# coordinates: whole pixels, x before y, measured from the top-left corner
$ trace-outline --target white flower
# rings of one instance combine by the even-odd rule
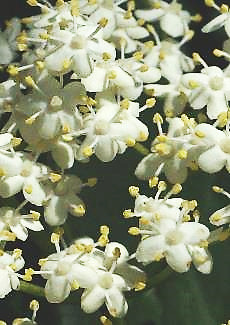
[[[48,170],[46,166],[42,164],[36,163],[32,160],[25,156],[26,157],[22,157],[23,161],[20,165],[20,170],[15,169],[17,170],[17,174],[12,176],[5,177],[0,180],[0,196],[6,198],[14,195],[22,190],[24,195],[25,199],[34,204],[38,206],[41,206],[46,197],[44,186],[42,186],[41,181],[42,177],[47,176]]]
[[[209,219],[212,224],[216,226],[220,226],[225,224],[230,223],[230,205],[228,205],[216,211],[211,215]],[[215,192],[223,194],[229,198],[230,198],[230,194],[223,189],[215,186],[214,185],[213,189]]]
[[[54,226],[60,225],[64,223],[69,213],[75,216],[82,216],[85,212],[85,208],[84,204],[80,198],[76,195],[80,192],[83,185],[81,181],[77,176],[73,175],[63,175],[59,181],[47,187],[47,195],[45,203],[44,212],[45,221],[50,225]]]
[[[9,207],[1,207],[0,210],[0,241],[1,239],[1,233],[2,231],[4,235],[4,230],[10,230],[15,234],[18,239],[25,241],[28,237],[28,233],[27,228],[34,231],[40,231],[44,229],[40,221],[36,220],[37,219],[38,219],[40,214],[38,212],[32,211],[28,214],[21,214],[18,209],[14,209]]]
[[[12,18],[7,24],[6,30],[2,31],[4,32],[0,31],[0,64],[8,64],[13,61],[14,57],[15,59],[17,47],[16,38],[20,32],[21,28],[20,18]]]
[[[159,20],[161,29],[165,32],[172,37],[178,37],[183,36],[188,29],[188,25],[191,19],[190,15],[188,11],[182,10],[182,5],[176,2],[178,1],[173,1],[169,4],[164,1],[159,1],[156,8],[149,10],[136,10],[135,13],[137,17],[149,21],[153,22]]]
[[[207,33],[212,32],[219,29],[224,26],[226,32],[229,37],[230,37],[230,12],[225,12],[216,17],[208,23],[202,28],[202,32]]]
[[[215,66],[206,67],[201,70],[201,73],[191,73],[185,74],[182,78],[182,84],[191,90],[190,94],[188,98],[191,105],[194,109],[201,109],[207,105],[207,114],[210,119],[216,119],[220,113],[228,110],[228,106],[227,103],[230,98],[230,79],[220,68]]]
[[[21,255],[22,254],[17,254],[17,250],[16,250],[12,252],[3,252],[3,253],[0,257],[0,298],[3,298],[13,290],[17,289],[19,285],[19,280],[16,272],[23,268],[24,264],[24,260]]]

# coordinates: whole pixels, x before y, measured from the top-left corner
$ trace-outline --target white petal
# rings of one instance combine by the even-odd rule
[[[24,179],[23,177],[19,175],[19,176],[6,177],[6,178],[0,181],[0,196],[3,196],[1,197],[6,198],[12,196],[21,191],[22,187],[23,187]]]
[[[111,315],[115,317],[125,317],[123,316],[127,313],[128,307],[127,303],[124,296],[118,289],[114,287],[115,288],[111,288],[106,295],[106,305]]]
[[[166,258],[167,262],[171,268],[177,272],[181,273],[186,272],[189,270],[192,259],[185,246],[186,245],[180,244],[179,245],[169,246],[165,255],[166,255]]]
[[[169,35],[173,37],[176,37],[183,36],[185,31],[183,22],[181,18],[177,15],[173,13],[167,13],[160,19],[160,23],[161,29]]]
[[[228,17],[225,22],[225,30],[229,38],[230,36],[230,16],[228,12]]]
[[[28,236],[28,232],[26,228],[24,227],[19,223],[16,224],[11,226],[10,227],[11,231],[17,236],[17,238],[23,241],[25,241],[26,240]]]
[[[227,223],[230,223],[230,205],[227,205],[227,206],[223,208],[218,210],[211,215],[209,219],[211,223],[217,226],[220,226]]]
[[[90,288],[96,285],[96,283],[98,279],[95,271],[88,267],[77,263],[75,263],[72,267],[71,272],[71,276],[70,274],[69,279],[74,280],[76,279],[79,284],[81,288]]]
[[[46,206],[45,205],[44,214],[45,220],[49,225],[54,226],[60,225],[64,223],[67,217],[67,206],[64,198],[59,197],[54,195],[48,202]]]
[[[228,16],[228,14],[226,13],[224,14],[222,14],[218,16],[212,20],[202,28],[202,32],[206,33],[214,31],[222,27],[222,25],[223,27]]]
[[[84,78],[88,76],[89,76],[92,71],[92,67],[88,54],[85,49],[81,49],[76,51],[75,52],[73,58],[72,56],[73,63],[72,68],[73,66],[73,70],[79,77],[80,78]]]
[[[226,162],[226,158],[227,154],[224,153],[219,147],[220,146],[213,146],[212,148],[201,154],[198,160],[199,167],[204,171],[208,173],[214,173],[219,171],[225,166]]]
[[[143,27],[137,26],[135,27],[131,27],[126,29],[127,34],[132,38],[135,39],[139,39],[144,38],[148,36],[149,36],[149,32]]]
[[[113,160],[116,155],[118,150],[118,146],[116,142],[108,135],[106,136],[98,136],[98,142],[95,149],[95,153],[98,158],[99,159],[104,162],[108,162]]]
[[[136,254],[136,258],[138,262],[147,263],[153,262],[155,258],[160,254],[164,253],[166,246],[164,238],[161,234],[156,236],[152,236],[148,238],[141,240],[137,248]]]
[[[46,113],[41,115],[37,120],[36,122],[39,134],[42,138],[48,139],[52,139],[57,135],[61,128],[61,124],[57,112],[46,112]]]
[[[178,226],[178,231],[181,231],[184,235],[184,241],[182,241],[186,244],[197,244],[201,242],[202,240],[206,240],[209,236],[210,233],[208,228],[204,225],[196,222],[184,222]]]
[[[28,177],[25,182],[24,185],[23,190],[23,194],[25,198],[26,199],[33,204],[34,204],[38,206],[42,206],[44,201],[46,197],[46,194],[44,189],[41,185],[37,180],[36,178],[32,177]],[[28,189],[30,189],[31,187],[31,192],[30,194],[30,190],[28,194],[27,188]]]
[[[156,154],[150,154],[143,158],[142,160],[138,165],[135,171],[135,174],[138,178],[143,179],[148,179],[154,175],[160,165],[164,160],[163,158]]]
[[[0,32],[0,64],[8,64],[12,61],[14,56],[12,51],[2,32]]]
[[[41,221],[37,221],[26,219],[22,219],[21,222],[22,225],[27,228],[33,231],[40,231],[44,229],[41,223],[39,222]]]
[[[167,160],[165,164],[163,169],[166,176],[170,183],[174,184],[179,183],[183,183],[186,181],[188,172],[187,169],[185,161],[180,159],[175,156],[175,157],[172,158]]]
[[[212,258],[208,251],[208,250],[205,249],[197,246],[189,246],[189,250],[191,255],[192,255],[192,259],[195,266],[198,271],[205,274],[209,274],[211,272],[213,263],[212,260]]]
[[[4,298],[12,289],[11,290],[11,285],[9,276],[7,270],[1,269],[0,270],[0,298]]]
[[[102,68],[98,67],[95,67],[92,73],[86,78],[82,78],[81,81],[82,83],[85,87],[87,91],[92,92],[102,92],[105,86],[106,74],[106,70]],[[96,79],[96,83],[95,81]]]
[[[47,282],[45,288],[45,295],[47,299],[50,303],[60,303],[64,301],[69,295],[71,290],[71,287],[68,280],[67,280],[66,276],[52,276]]]
[[[70,145],[67,143],[59,141],[54,147],[51,153],[54,160],[60,168],[65,169],[71,168],[73,166],[74,160],[74,153]]]
[[[12,156],[11,154],[7,153],[0,153],[0,167],[3,171],[5,175],[3,176],[12,176],[19,175],[21,171],[22,164],[22,160],[17,156],[16,155]]]
[[[141,18],[147,21],[154,21],[158,19],[164,14],[164,10],[160,8],[159,9],[147,10],[137,10],[135,11],[135,15],[139,18]]]
[[[209,98],[207,105],[207,114],[210,119],[217,119],[220,113],[228,111],[228,107],[223,89],[219,91],[213,91]]]
[[[81,297],[81,307],[85,313],[92,313],[94,312],[101,307],[105,300],[105,294],[104,292],[105,290],[98,286],[96,286],[91,289],[86,289],[83,293]]]
[[[152,83],[156,82],[161,79],[161,74],[160,69],[154,68],[155,67],[150,67],[146,72],[142,72],[138,71],[137,76],[145,83]]]

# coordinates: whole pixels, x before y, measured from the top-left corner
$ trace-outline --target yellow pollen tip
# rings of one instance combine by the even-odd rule
[[[144,55],[141,51],[138,51],[136,52],[132,55],[134,59],[138,61],[142,60]]]
[[[154,147],[154,148],[158,154],[164,156],[164,155],[168,155],[170,152],[170,146],[165,143],[158,143],[160,144],[156,144]]]
[[[62,69],[65,70],[69,69],[72,63],[73,62],[69,59],[64,59],[62,62]]]
[[[156,123],[158,123],[163,124],[163,120],[162,116],[158,113],[154,114],[153,118],[153,122]]]
[[[149,181],[149,187],[152,188],[156,186],[157,186],[158,182],[159,182],[159,178],[156,176],[154,176],[150,178]]]
[[[40,213],[36,211],[32,210],[30,210],[30,214],[31,216],[34,221],[38,221],[40,217]]]
[[[42,258],[44,259],[39,259],[38,264],[40,266],[44,266],[47,261],[47,258]]]
[[[160,252],[154,255],[154,261],[159,262],[163,257],[164,259],[164,255]]]
[[[220,11],[222,14],[230,12],[229,11],[229,6],[225,4],[222,4],[220,8]]]
[[[110,60],[111,58],[111,54],[107,52],[104,52],[102,55],[103,60],[106,61]]]
[[[223,112],[219,114],[218,117],[218,125],[219,127],[223,127],[226,126],[227,122],[228,124],[228,112]]]
[[[78,205],[73,207],[74,214],[80,217],[84,215],[86,211],[83,205],[81,204]]]
[[[0,325],[7,325],[7,323],[1,320],[0,321]]]
[[[29,307],[32,311],[38,311],[39,309],[39,302],[36,300],[34,299],[30,302]]]
[[[144,289],[145,289],[146,285],[146,283],[141,281],[139,283],[138,281],[135,285],[134,290],[136,291],[140,291]]]
[[[112,80],[115,79],[116,79],[117,75],[116,71],[111,70],[107,75],[107,78]]]
[[[167,187],[167,185],[165,181],[160,181],[158,184],[158,190],[163,191],[165,191]]]
[[[195,130],[195,135],[200,138],[204,138],[205,137],[205,133],[201,132],[203,131],[198,130],[196,132]]]
[[[146,100],[146,105],[149,109],[150,108],[154,107],[156,103],[156,99],[153,97],[154,98],[150,98]]]
[[[71,283],[71,290],[73,290],[74,291],[79,289],[80,287],[80,286],[77,280],[73,280]]]
[[[112,325],[112,323],[106,316],[102,315],[100,318],[100,321],[102,325]]]
[[[109,240],[108,235],[101,235],[98,240],[99,245],[102,247],[104,247],[108,244]]]
[[[203,248],[207,248],[209,246],[209,242],[206,240],[202,240],[199,244],[200,247]]]
[[[27,185],[24,189],[27,194],[31,194],[33,190],[33,189],[32,185]]]
[[[105,28],[108,23],[108,19],[106,17],[102,17],[104,18],[101,18],[98,22],[99,25],[104,28],[104,26]]]
[[[151,222],[149,220],[143,217],[142,216],[139,220],[139,224],[142,225],[147,225]]]
[[[32,88],[36,88],[36,84],[32,77],[30,76],[26,76],[24,80],[25,80],[25,82],[27,85],[28,86]]]
[[[17,67],[13,65],[9,65],[7,69],[7,71],[11,77],[14,77],[18,75],[19,71],[18,67]]]
[[[61,180],[62,176],[63,175],[59,175],[61,174],[51,172],[49,175],[49,180],[53,183],[59,182]]]
[[[195,89],[195,88],[199,87],[199,83],[198,82],[193,80],[189,80],[188,84],[191,89]]]
[[[93,155],[93,150],[90,146],[86,146],[82,151],[83,155],[88,158],[89,157]]]
[[[194,61],[195,62],[200,63],[201,59],[202,61],[200,54],[196,52],[195,51],[192,55],[192,57]]]
[[[213,0],[204,0],[205,5],[209,7],[211,7],[215,6],[215,1]]]
[[[14,147],[16,147],[22,143],[22,139],[21,138],[13,137],[11,141],[11,145]]]
[[[144,46],[148,49],[152,49],[154,46],[154,42],[152,41],[146,41],[144,44]]]
[[[143,26],[145,24],[145,20],[142,18],[141,18],[137,20],[137,22],[139,26]]]
[[[98,179],[94,177],[95,178],[90,178],[87,180],[87,184],[89,187],[93,187],[97,184],[98,180]]]
[[[13,250],[13,257],[15,257],[17,259],[21,257],[22,255],[22,250],[17,248]]]
[[[37,0],[28,0],[25,2],[31,6],[37,6],[38,4]]]
[[[31,125],[35,122],[36,118],[35,116],[32,116],[30,117],[25,120],[25,124],[27,125]]]
[[[32,281],[32,277],[34,273],[34,270],[31,268],[27,269],[25,269],[25,274],[23,276],[23,280],[28,282]]]
[[[223,188],[218,187],[220,186],[212,186],[212,190],[217,193],[222,193],[224,191]]]
[[[127,219],[130,218],[134,217],[134,213],[130,210],[132,209],[126,209],[128,210],[124,210],[123,213],[123,217]]]
[[[182,187],[181,184],[177,183],[178,184],[175,184],[172,188],[171,192],[174,194],[177,194],[181,192],[182,191]]]
[[[191,20],[195,22],[201,22],[203,18],[201,14],[197,13],[197,14],[191,17]]]
[[[110,231],[108,226],[107,225],[104,225],[100,226],[100,233],[103,235],[107,236],[109,234],[109,230]]]
[[[57,6],[55,7],[60,7],[64,5],[65,3],[65,1],[61,0],[57,0],[55,5]]]
[[[142,142],[147,140],[148,138],[148,133],[144,132],[145,131],[140,131],[139,136],[138,134],[138,139],[137,140]]]
[[[183,160],[187,159],[188,153],[186,150],[182,149],[177,152],[177,157],[182,160]]]
[[[129,190],[129,194],[133,197],[137,197],[139,194],[139,187],[134,186],[130,186],[128,190]]]
[[[126,145],[129,147],[134,147],[136,143],[135,139],[131,138],[128,138],[126,141]]]
[[[218,49],[214,49],[213,52],[213,53],[216,57],[220,57],[224,56],[224,52]]]
[[[145,72],[149,70],[149,66],[147,64],[143,64],[139,69],[140,72]]]
[[[222,218],[222,216],[218,213],[217,212],[215,213],[210,217],[210,221],[213,222],[219,222]]]
[[[135,236],[139,235],[140,233],[140,229],[137,227],[130,227],[128,231],[129,234]]]
[[[79,11],[79,1],[77,0],[71,0],[70,3],[71,8],[71,12],[72,16],[76,16],[75,17],[79,16],[80,12]]]
[[[120,107],[123,109],[128,109],[130,105],[130,101],[127,99],[123,99],[120,103]]]
[[[60,239],[60,235],[56,233],[52,233],[51,236],[51,243],[54,244],[59,243]]]

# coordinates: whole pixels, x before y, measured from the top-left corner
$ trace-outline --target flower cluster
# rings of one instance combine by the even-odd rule
[[[40,14],[9,20],[5,29],[0,32],[0,61],[3,80],[0,84],[0,199],[0,298],[4,298],[13,290],[20,290],[38,274],[45,283],[43,293],[49,303],[61,303],[77,290],[81,293],[81,308],[86,313],[93,313],[105,304],[111,317],[123,318],[127,312],[128,304],[124,293],[148,288],[148,278],[145,272],[137,266],[165,260],[171,269],[180,273],[188,272],[192,263],[199,272],[206,274],[211,273],[213,262],[208,247],[211,243],[229,238],[230,205],[215,211],[208,219],[213,226],[222,226],[213,231],[201,223],[196,201],[170,197],[180,193],[189,175],[199,170],[210,175],[219,172],[224,168],[230,173],[230,117],[229,112],[230,90],[230,39],[224,43],[223,50],[215,49],[213,55],[227,59],[227,66],[223,69],[217,66],[209,66],[197,51],[189,57],[182,49],[193,37],[192,23],[201,22],[200,14],[192,15],[177,1],[149,0],[150,9],[137,9],[135,1],[117,0],[59,0],[53,5],[47,0],[27,0],[27,5],[40,8]],[[91,163],[93,154],[99,162],[108,163],[131,148],[148,154],[138,163],[135,172],[137,178],[148,181],[150,188],[157,188],[154,198],[139,194],[139,187],[129,186],[129,192],[135,199],[135,208],[123,211],[124,218],[138,217],[138,227],[129,227],[129,234],[141,236],[136,251],[130,255],[124,245],[116,241],[109,241],[109,226],[100,226],[100,235],[97,240],[87,237],[66,239],[64,231],[69,216],[82,217],[87,211],[87,207],[79,195],[84,188],[96,186],[97,178],[91,176],[84,182],[74,172],[80,164]],[[26,241],[30,231],[52,233],[51,240],[57,252],[39,260],[40,271],[32,268],[29,261],[25,261],[19,248],[12,249],[13,241]],[[206,5],[214,8],[221,14],[204,26],[203,33],[211,32],[223,26],[230,38],[230,11],[227,5],[218,6],[213,0],[205,0]],[[144,120],[145,111],[154,109],[153,125],[157,132],[152,140],[150,151],[138,142],[146,141],[151,134],[149,121]],[[12,324],[34,324],[39,305],[34,299],[29,306],[33,313],[32,318],[17,318]],[[161,193],[166,190],[166,182],[158,179],[162,173],[173,186],[162,198]],[[230,197],[230,193],[215,185],[214,191]],[[110,325],[110,320],[104,314],[100,319],[103,325]],[[25,267],[24,274],[17,273]]]

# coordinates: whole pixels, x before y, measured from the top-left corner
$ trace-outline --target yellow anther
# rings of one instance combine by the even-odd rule
[[[205,133],[201,132],[203,131],[198,130],[196,132],[195,130],[195,135],[200,138],[204,138],[205,137]]]
[[[32,125],[35,121],[37,117],[38,116],[32,116],[26,119],[25,120],[25,124],[28,125]]]
[[[23,279],[24,281],[28,281],[28,282],[32,281],[32,277],[34,273],[34,270],[31,268],[27,269],[25,269],[25,274],[23,275]]]
[[[24,190],[27,194],[31,194],[33,190],[33,188],[31,184],[27,185],[24,189]]]
[[[73,137],[71,135],[67,134],[62,134],[62,138],[65,142],[69,142],[73,140]]]
[[[187,214],[183,216],[182,220],[183,222],[187,222],[191,220],[191,217]]]
[[[130,103],[129,99],[123,99],[120,103],[120,107],[123,109],[128,109],[130,105]]]
[[[186,114],[182,114],[181,117],[181,119],[185,125],[186,127],[189,123],[189,119],[187,115]]]
[[[51,243],[54,244],[59,243],[60,239],[60,235],[54,232],[54,233],[51,234]]]
[[[69,69],[72,63],[73,62],[69,59],[64,59],[62,62],[62,69],[65,70]]]
[[[81,243],[76,243],[73,248],[75,247],[78,251],[83,252],[85,252],[85,244]],[[73,254],[75,252],[74,250]]]
[[[157,186],[158,182],[159,182],[159,178],[156,176],[154,176],[150,178],[149,181],[149,187],[152,188],[156,186]]]
[[[91,97],[87,97],[87,99],[86,104],[90,106],[95,106],[97,103],[97,101]]]
[[[83,114],[86,114],[90,112],[89,108],[86,106],[82,106],[82,105],[78,107],[80,112]]]
[[[154,150],[160,155],[162,156],[170,154],[171,150],[171,148],[168,144],[164,143],[159,143],[154,146]]]
[[[80,286],[77,280],[73,280],[71,283],[71,290],[77,290],[81,287]]]
[[[34,221],[38,221],[40,217],[40,213],[36,211],[32,210],[30,210],[30,213],[31,217]]]
[[[197,206],[197,201],[195,200],[190,200],[192,201],[188,201],[188,207],[190,211],[191,209],[191,211],[195,209]],[[200,213],[198,211],[195,212]]]
[[[154,2],[152,6],[154,9],[160,9],[161,7],[161,3],[159,0],[158,2]]]
[[[98,240],[99,245],[102,247],[106,246],[108,244],[109,240],[108,236],[106,235],[101,235]]]
[[[159,262],[163,257],[164,259],[164,255],[160,252],[158,253],[156,253],[153,258],[155,260],[153,261]]]
[[[79,216],[79,217],[84,215],[86,211],[84,206],[81,204],[74,206],[73,209],[75,215]]]
[[[182,187],[181,184],[177,183],[178,184],[175,184],[172,188],[171,192],[174,194],[177,194],[181,192],[182,191]]]
[[[150,98],[146,100],[146,105],[149,109],[150,108],[154,107],[156,103],[156,99],[154,98]],[[155,115],[158,114],[157,112]]]
[[[92,147],[88,146],[87,146],[83,148],[82,152],[85,157],[89,157],[93,155],[93,151]]]
[[[130,186],[128,190],[129,190],[129,194],[133,197],[137,197],[139,194],[139,187],[134,186]]]
[[[195,89],[195,88],[199,87],[200,84],[196,81],[192,80],[189,80],[188,84],[191,89]]]
[[[211,7],[215,6],[215,1],[213,0],[204,0],[205,5],[209,7]]]
[[[11,145],[14,147],[16,147],[22,143],[22,139],[17,137],[13,137],[11,140]]]
[[[218,125],[219,127],[223,127],[226,126],[227,122],[228,124],[228,112],[223,112],[219,114],[218,117]]]
[[[123,15],[124,19],[128,19],[132,18],[133,14],[132,15],[132,11],[127,10],[124,15],[124,17]]]
[[[4,237],[3,241],[4,240],[10,241],[14,241],[16,240],[16,236],[15,234],[11,232],[6,230],[2,230],[1,232],[0,230],[0,237]]]
[[[156,139],[160,142],[166,142],[168,138],[166,135],[162,134],[156,137]]]
[[[42,40],[49,40],[50,39],[50,35],[46,32],[42,33],[40,33],[39,36]]]
[[[229,6],[225,4],[222,4],[220,8],[220,11],[222,14],[230,12],[229,11]]]
[[[197,13],[197,14],[191,17],[191,20],[195,22],[201,22],[203,18],[201,15],[202,14]]]
[[[28,5],[29,4],[31,6],[37,6],[38,4],[37,0],[28,0],[26,1]]]
[[[153,118],[153,122],[156,123],[158,123],[163,124],[163,120],[162,116],[158,113],[154,114]]]
[[[151,33],[155,33],[155,29],[152,25],[148,24],[147,23],[147,27],[146,25],[148,31]]]
[[[136,142],[136,140],[132,138],[128,138],[126,141],[126,145],[129,147],[131,147],[135,146]]]
[[[137,22],[139,26],[143,26],[145,24],[145,20],[142,18],[141,18],[137,20]]]
[[[2,177],[6,175],[6,173],[3,168],[0,168],[0,177]]]
[[[195,52],[193,52],[192,57],[194,61],[195,62],[200,63],[202,59],[199,53]]]
[[[177,157],[182,160],[183,160],[187,159],[188,153],[186,150],[182,149],[177,152]]]
[[[0,321],[0,325],[7,325],[7,323],[1,320]]]
[[[88,0],[88,4],[90,5],[94,5],[97,4],[97,0]]]
[[[17,270],[17,267],[15,263],[9,265],[12,270],[15,271]]]
[[[36,300],[34,299],[30,302],[29,307],[32,311],[38,311],[39,309],[39,302]]]
[[[87,253],[91,253],[94,247],[93,245],[85,245],[85,252]]]
[[[33,22],[33,18],[31,17],[24,17],[21,19],[21,23],[25,24],[29,24]]]
[[[213,54],[217,57],[221,57],[224,56],[224,52],[223,51],[216,48],[216,49],[213,50]]]
[[[26,76],[25,78],[25,82],[27,85],[28,86],[32,88],[36,88],[37,87],[35,82],[32,77],[33,76]]]
[[[101,18],[98,22],[99,25],[104,28],[104,26],[105,28],[108,23],[108,19],[106,17],[102,17],[104,18]]]
[[[113,79],[112,80],[117,78],[117,74],[116,71],[110,70],[112,71],[109,71],[108,75],[107,73],[107,78],[109,79]]]
[[[124,210],[123,213],[123,217],[127,219],[130,218],[131,218],[135,215],[134,214],[131,210],[132,209],[126,209],[128,210]]]
[[[158,189],[161,191],[165,191],[167,187],[167,185],[165,181],[160,181],[158,184]]]
[[[210,243],[206,240],[202,240],[199,244],[200,247],[203,248],[207,248],[209,244]]]
[[[217,193],[222,193],[224,191],[223,188],[222,188],[218,186],[212,186],[212,190]]]
[[[100,226],[100,233],[103,235],[107,236],[109,234],[109,230],[110,231],[108,226],[107,225],[104,225]]]
[[[111,54],[107,52],[104,52],[102,55],[103,60],[106,61],[110,60],[111,58]]]
[[[137,140],[142,142],[147,140],[148,138],[148,133],[144,132],[145,131],[140,131],[138,137],[138,139]]]
[[[197,162],[194,160],[193,160],[189,162],[188,166],[192,171],[196,171],[199,170],[199,166]]]
[[[60,7],[64,5],[65,3],[65,1],[63,0],[56,0],[56,5],[55,3],[56,7]]]
[[[121,251],[119,247],[115,247],[115,248],[112,253],[115,259],[116,257],[116,259],[120,258],[121,254]]]
[[[25,44],[17,44],[17,49],[22,52],[27,50],[28,48],[29,47]]]
[[[192,30],[188,30],[185,35],[187,36],[185,37],[189,40],[191,40],[194,36],[195,32]]]
[[[40,260],[39,258],[38,265],[40,266],[44,266],[48,259],[46,258],[41,258]]]
[[[98,180],[96,177],[91,177],[93,178],[88,178],[87,183],[87,184],[89,187],[93,187],[97,184]]]
[[[68,124],[64,124],[62,127],[62,132],[65,134],[69,133],[71,130],[70,126]]]
[[[22,255],[22,250],[17,248],[13,250],[13,257],[17,259],[21,257]]]
[[[160,60],[164,60],[166,56],[166,52],[165,51],[161,49],[159,54],[159,58]]]
[[[142,216],[139,220],[139,224],[142,225],[147,225],[151,222],[149,220],[143,217]]]
[[[148,49],[152,49],[154,46],[154,42],[152,41],[146,41],[145,43],[144,41],[144,46]]]
[[[128,3],[127,7],[129,11],[131,11],[135,10],[135,1],[128,1]]]
[[[146,285],[146,283],[141,281],[139,283],[138,281],[135,285],[134,290],[136,291],[140,291],[144,289],[145,289]]]
[[[71,0],[70,3],[71,8],[71,12],[72,16],[76,16],[75,17],[79,16],[80,13],[79,8],[79,1],[77,0]]]
[[[55,183],[61,180],[62,177],[63,176],[57,173],[52,172],[49,174],[49,178],[52,183]]]
[[[210,221],[213,222],[219,222],[222,218],[222,216],[218,213],[217,212],[215,213],[210,217]]]
[[[140,229],[137,227],[130,227],[128,231],[129,234],[135,236],[140,234]]]
[[[136,52],[132,54],[134,55],[132,55],[134,59],[138,61],[142,60],[144,55],[143,52],[139,51]]]
[[[19,71],[18,67],[17,67],[13,65],[9,65],[7,69],[7,73],[8,72],[10,76],[14,77],[18,75]]]
[[[112,325],[112,323],[107,317],[103,315],[103,316],[100,317],[100,321],[102,325]]]
[[[207,259],[207,257],[205,256],[203,256],[199,254],[195,254],[194,258],[195,262],[199,264],[203,264]]]
[[[139,71],[144,72],[148,71],[149,70],[149,66],[147,64],[143,64],[139,69]]]
[[[39,60],[35,62],[35,65],[38,71],[42,71],[45,67],[45,63],[42,61]]]

